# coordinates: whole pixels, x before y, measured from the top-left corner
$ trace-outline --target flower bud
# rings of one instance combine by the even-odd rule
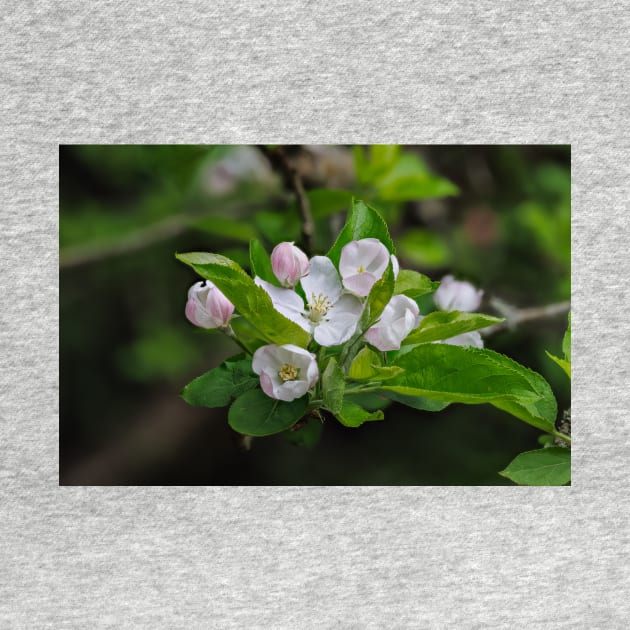
[[[283,286],[293,288],[301,278],[307,274],[309,270],[309,262],[305,253],[291,242],[282,242],[273,249],[271,256],[271,262],[273,271],[276,277]]]
[[[204,280],[196,283],[189,289],[185,313],[189,321],[195,325],[207,329],[222,328],[226,327],[234,311],[234,306],[216,286],[208,280]]]
[[[260,376],[261,388],[268,396],[277,400],[290,401],[300,398],[316,383],[319,377],[319,373],[315,355],[300,347],[290,344],[279,346],[271,344],[259,348],[253,355],[252,367],[254,372]]]
[[[420,319],[418,305],[411,299],[403,295],[396,295],[391,298],[377,323],[366,331],[365,337],[370,344],[382,351],[399,350],[402,342],[412,330],[418,326]]]
[[[435,291],[434,298],[434,302],[439,309],[445,311],[453,311],[455,310],[469,312],[475,311],[480,306],[483,291],[477,289],[470,282],[456,280],[451,274],[442,278],[439,288]]]

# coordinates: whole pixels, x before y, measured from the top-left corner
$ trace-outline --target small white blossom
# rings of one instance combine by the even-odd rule
[[[276,310],[314,336],[316,342],[323,346],[332,346],[344,343],[354,334],[363,309],[362,303],[355,296],[343,294],[343,289],[337,272],[332,262],[326,256],[315,256],[310,261],[310,272],[300,281],[306,297],[306,302],[293,290],[276,287],[256,276],[255,282],[268,293]]]
[[[435,291],[434,298],[434,302],[439,309],[445,311],[456,311],[473,312],[479,307],[483,295],[483,291],[478,289],[469,282],[456,280],[452,275],[446,275],[441,281],[439,288]]]
[[[208,280],[204,280],[196,283],[188,290],[188,299],[185,310],[186,316],[190,322],[197,326],[208,329],[221,328],[227,327],[229,321],[234,311],[234,306],[216,286]]]
[[[252,363],[253,371],[260,376],[261,389],[271,398],[284,401],[291,401],[304,396],[307,392],[318,380],[319,374],[315,355],[300,347],[290,344],[280,346],[276,345],[267,345],[260,348],[254,353]]]
[[[407,337],[412,330],[418,326],[420,319],[418,305],[411,299],[403,295],[397,295],[392,297],[390,301],[385,308],[378,322],[365,332],[365,337],[370,344],[382,351],[396,350],[400,349],[402,341]]]
[[[368,295],[372,287],[382,276],[391,259],[395,277],[398,275],[399,265],[395,256],[390,257],[389,250],[376,238],[367,238],[350,242],[343,247],[340,256],[339,269],[342,279],[345,288],[358,296],[364,297]]]
[[[484,343],[479,331],[472,331],[470,332],[464,333],[439,342],[445,344],[458,346],[482,348],[484,347]]]
[[[301,278],[307,274],[309,270],[309,262],[305,253],[291,242],[282,242],[273,249],[271,256],[271,262],[273,271],[276,277],[283,286],[293,288]]]

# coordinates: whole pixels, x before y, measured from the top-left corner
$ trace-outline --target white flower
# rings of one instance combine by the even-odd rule
[[[190,322],[197,326],[208,329],[221,328],[226,327],[234,311],[234,306],[216,286],[208,280],[196,282],[189,290],[188,293],[188,299],[185,310],[186,316]]]
[[[469,346],[479,348],[483,348],[484,346],[483,340],[479,331],[472,331],[470,332],[464,333],[439,342],[444,344],[468,347]]]
[[[385,308],[378,322],[365,332],[365,337],[370,344],[382,351],[399,350],[402,342],[412,330],[418,326],[420,319],[418,305],[411,299],[403,295],[397,295],[392,297],[390,301]]]
[[[368,295],[373,285],[382,277],[391,259],[395,277],[398,275],[399,265],[395,256],[390,257],[389,250],[376,238],[367,238],[348,243],[342,249],[339,264],[339,269],[343,282],[344,287],[356,295],[363,297]]]
[[[284,287],[289,287],[293,288],[301,278],[307,274],[309,270],[309,262],[305,253],[291,242],[282,242],[273,249],[271,256],[271,262],[273,271],[276,277]]]
[[[319,374],[315,355],[302,348],[291,344],[281,346],[273,345],[267,345],[260,348],[254,353],[252,366],[254,372],[260,376],[261,389],[272,398],[284,401],[291,401],[304,396],[307,392],[318,380]]]
[[[446,275],[441,281],[439,288],[435,291],[434,298],[434,302],[439,309],[445,311],[453,311],[455,310],[469,312],[475,311],[480,306],[483,291],[477,289],[470,282],[456,280],[452,275]]]
[[[325,256],[315,256],[310,261],[310,272],[300,282],[306,296],[306,306],[303,300],[295,291],[276,287],[257,277],[254,281],[268,293],[276,310],[314,336],[316,342],[323,346],[334,346],[345,342],[354,334],[364,306],[356,297],[344,294],[338,274],[332,262]]]

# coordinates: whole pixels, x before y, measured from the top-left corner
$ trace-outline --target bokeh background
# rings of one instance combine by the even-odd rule
[[[227,409],[192,408],[178,396],[186,382],[240,351],[229,339],[195,329],[183,316],[187,289],[196,280],[193,272],[174,259],[174,251],[217,251],[248,267],[248,239],[259,237],[270,250],[279,240],[299,240],[300,224],[294,196],[256,146],[60,146],[60,484],[224,484],[498,485],[511,483],[497,474],[521,451],[538,447],[539,431],[488,405],[452,405],[436,415],[391,403],[384,420],[349,430],[330,418],[324,425],[320,443],[313,449],[298,447],[281,436],[255,439],[248,451],[227,424]],[[497,299],[517,308],[555,304],[570,299],[570,146],[434,146],[393,147],[295,146],[282,148],[303,179],[317,224],[316,249],[324,253],[342,225],[352,195],[363,199],[381,211],[390,226],[402,266],[419,270],[437,280],[449,272],[475,283],[486,291],[482,311],[492,312]],[[540,372],[550,382],[562,411],[570,407],[570,387],[565,375],[545,354],[546,349],[559,356],[566,316],[539,319],[487,337],[486,345]]]

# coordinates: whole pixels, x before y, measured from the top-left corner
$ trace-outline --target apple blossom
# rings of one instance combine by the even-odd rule
[[[343,293],[343,289],[337,272],[332,262],[325,256],[311,257],[309,274],[301,279],[301,285],[306,297],[306,305],[300,295],[290,289],[276,287],[258,277],[254,281],[268,293],[276,310],[314,336],[316,342],[323,346],[334,346],[345,342],[354,334],[364,306],[356,297]]]
[[[450,345],[463,346],[467,346],[479,348],[484,348],[484,343],[479,331],[472,331],[470,332],[464,333],[439,342]]]
[[[418,304],[408,297],[403,295],[396,295],[391,298],[377,323],[366,331],[365,337],[370,344],[382,351],[399,350],[402,342],[412,330],[418,326],[420,320]]]
[[[361,240],[351,241],[342,248],[339,264],[339,269],[345,288],[358,296],[364,297],[368,295],[372,287],[382,276],[391,260],[395,278],[398,274],[399,266],[396,256],[390,256],[389,251],[377,238],[366,238]]]
[[[273,271],[276,277],[284,287],[288,287],[293,288],[301,278],[307,274],[309,270],[309,262],[305,253],[291,242],[282,242],[273,249],[271,256],[271,262]]]
[[[227,327],[229,321],[234,311],[234,306],[216,286],[208,280],[198,282],[191,286],[188,292],[188,299],[185,310],[186,317],[192,323],[197,326],[208,329],[221,328]]]
[[[271,344],[257,349],[253,356],[252,368],[254,372],[260,376],[261,389],[271,398],[284,401],[291,401],[304,396],[307,392],[318,380],[319,374],[315,355],[300,347],[290,344],[278,346]]]
[[[455,310],[469,312],[475,311],[480,305],[483,292],[470,283],[465,281],[458,281],[451,275],[446,275],[441,281],[439,288],[435,291],[434,298],[435,303],[440,310],[449,311]]]

